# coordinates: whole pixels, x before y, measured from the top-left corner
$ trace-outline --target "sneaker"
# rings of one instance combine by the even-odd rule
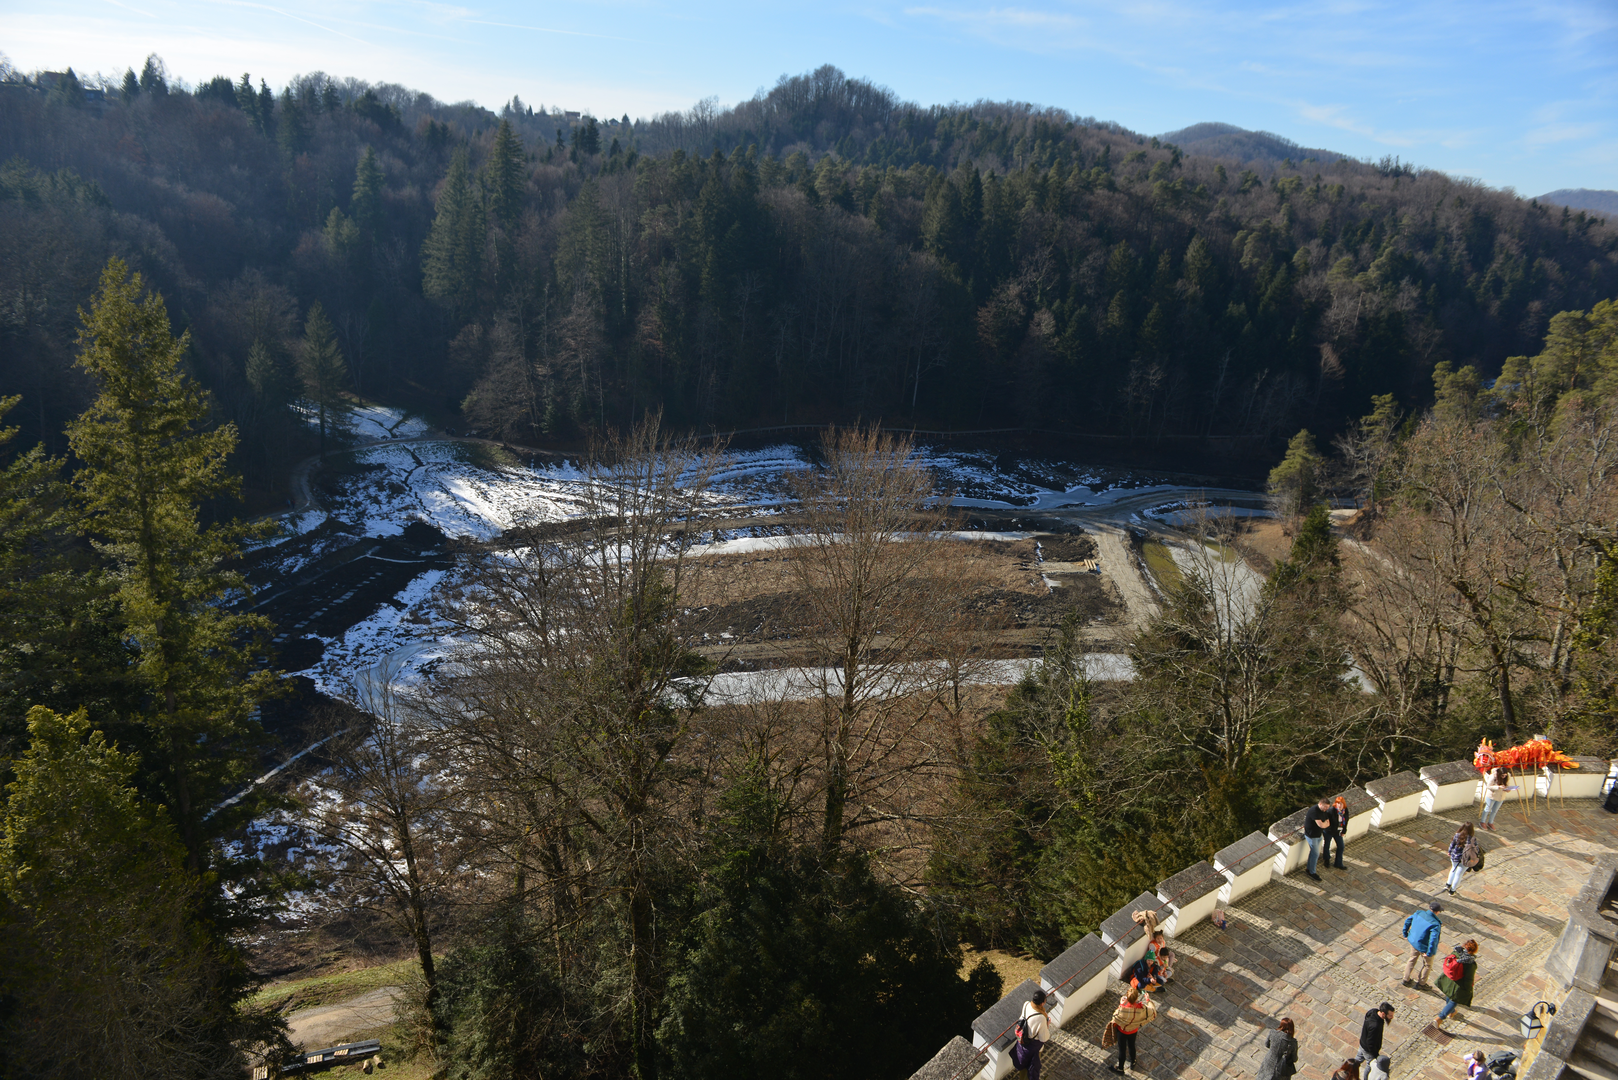
[[[1345,870],[1346,868],[1345,864],[1339,862],[1334,864],[1334,868],[1341,870]]]
[[[1124,1075],[1124,1070],[1121,1066],[1111,1063],[1106,1066],[1112,1073],[1119,1075]]]
[[[1402,986],[1407,987],[1407,988],[1415,985],[1413,980],[1407,977],[1402,980]]]
[[[1317,882],[1323,881],[1323,878],[1317,873],[1307,873],[1307,876]]]
[[[1453,887],[1446,886],[1447,893],[1452,896],[1456,893]]]

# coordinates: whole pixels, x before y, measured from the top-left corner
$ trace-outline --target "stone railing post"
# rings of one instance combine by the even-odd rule
[[[1169,907],[1170,915],[1163,925],[1166,933],[1171,937],[1176,937],[1198,922],[1209,917],[1218,904],[1220,893],[1227,883],[1226,877],[1206,861],[1200,861],[1156,885],[1156,894],[1160,901]]]
[[[1548,799],[1584,798],[1598,798],[1602,796],[1610,764],[1606,759],[1589,757],[1573,757],[1579,768],[1571,770],[1553,766],[1545,768],[1542,790]]]
[[[1279,852],[1274,859],[1274,876],[1285,876],[1306,865],[1308,849],[1303,832],[1308,811],[1311,807],[1306,807],[1273,824],[1268,831],[1268,837],[1272,844]]]
[[[1416,817],[1421,811],[1422,796],[1428,792],[1428,786],[1412,771],[1405,771],[1365,784],[1365,790],[1378,804],[1371,814],[1371,826],[1381,828]]]
[[[1471,761],[1455,761],[1423,767],[1418,774],[1429,790],[1422,800],[1422,810],[1431,813],[1439,813],[1476,803],[1481,785],[1481,775]]]
[[[1061,1027],[1105,993],[1116,954],[1096,934],[1088,934],[1041,969],[1039,982],[1059,1005],[1050,1012],[1054,1022]]]
[[[1268,883],[1272,877],[1275,849],[1273,842],[1264,833],[1254,832],[1216,853],[1213,863],[1215,867],[1226,879],[1226,884],[1220,889],[1217,906],[1225,907]]]
[[[911,1080],[956,1080],[959,1073],[970,1064],[975,1055],[972,1045],[960,1036],[955,1036],[938,1053],[911,1076]]]

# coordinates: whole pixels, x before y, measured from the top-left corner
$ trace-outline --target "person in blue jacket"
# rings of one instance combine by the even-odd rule
[[[1426,988],[1432,962],[1439,945],[1442,927],[1439,915],[1445,908],[1435,900],[1424,909],[1419,909],[1406,919],[1403,928],[1404,937],[1412,947],[1412,953],[1407,963],[1403,984],[1408,987],[1413,983],[1420,988]]]

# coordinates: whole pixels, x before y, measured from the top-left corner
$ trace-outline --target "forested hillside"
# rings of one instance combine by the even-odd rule
[[[1330,435],[1382,393],[1420,406],[1440,359],[1494,374],[1508,356],[1533,353],[1551,315],[1618,294],[1618,228],[1408,165],[1297,160],[1252,167],[1192,154],[1097,121],[1012,103],[922,108],[828,66],[724,111],[709,103],[633,125],[535,111],[513,98],[501,115],[403,90],[311,76],[281,90],[220,77],[193,90],[168,85],[156,61],[95,104],[71,81],[6,84],[0,107],[0,294],[5,298],[0,394],[21,394],[19,443],[61,451],[63,423],[87,404],[91,386],[71,365],[76,318],[109,254],[124,258],[166,296],[218,415],[242,429],[238,465],[261,493],[283,482],[287,462],[313,445],[284,406],[305,390],[299,364],[309,311],[318,302],[330,320],[353,393],[413,406],[512,439],[566,441],[660,403],[673,424],[722,427],[874,417],[929,426],[1022,426],[1139,436],[1234,435],[1276,441],[1304,426]]]

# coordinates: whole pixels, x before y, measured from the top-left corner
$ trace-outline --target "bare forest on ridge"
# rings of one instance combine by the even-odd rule
[[[346,364],[346,391],[423,409],[514,441],[567,441],[604,424],[622,426],[656,403],[675,426],[726,428],[869,418],[936,428],[1030,427],[1135,437],[1238,436],[1272,449],[1303,425],[1329,437],[1388,392],[1409,407],[1430,400],[1429,372],[1440,359],[1493,374],[1507,356],[1534,353],[1551,315],[1618,294],[1618,230],[1598,220],[1394,162],[1282,160],[1271,167],[1198,156],[1093,119],[1012,103],[920,107],[827,66],[725,110],[710,101],[644,122],[598,120],[509,102],[497,113],[403,89],[309,75],[280,90],[222,76],[187,91],[169,83],[155,58],[93,105],[62,81],[49,93],[13,81],[0,94],[0,295],[6,296],[0,394],[24,394],[21,443],[60,451],[62,425],[89,401],[90,385],[70,364],[77,312],[109,254],[122,256],[167,297],[178,327],[191,331],[191,364],[219,415],[242,430],[238,460],[251,491],[281,490],[288,460],[312,449],[283,406],[303,391],[296,361],[310,308],[321,304]]]

